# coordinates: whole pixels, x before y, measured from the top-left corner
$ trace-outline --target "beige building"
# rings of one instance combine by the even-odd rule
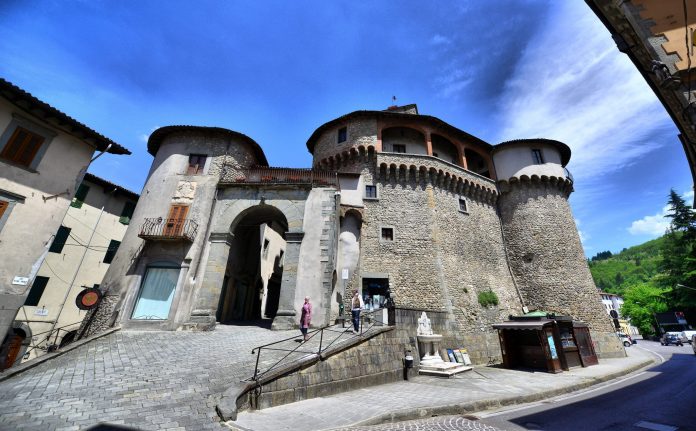
[[[138,198],[137,194],[88,173],[81,184],[59,229],[46,257],[37,274],[24,304],[20,309],[15,320],[15,326],[29,327],[29,344],[21,351],[15,362],[31,359],[69,343],[79,336],[78,330],[86,312],[77,308],[76,301],[78,294],[88,288],[98,287],[115,254],[129,224]]]
[[[77,188],[95,153],[130,154],[128,150],[10,83],[0,78],[0,339],[4,341],[0,347],[0,368],[4,368],[10,360],[9,356],[16,355],[27,340],[26,328],[12,326],[18,310],[24,303],[33,280],[64,217]]]

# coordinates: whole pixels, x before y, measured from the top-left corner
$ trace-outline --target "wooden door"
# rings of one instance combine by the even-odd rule
[[[598,364],[598,359],[593,346],[591,337],[589,332],[589,328],[585,327],[574,327],[573,332],[580,355],[582,366],[585,367]]]
[[[0,219],[9,206],[9,202],[1,200],[0,201]]]
[[[188,210],[189,209],[188,205],[172,205],[170,208],[169,214],[164,227],[163,231],[163,235],[166,236],[177,237],[181,235]]]
[[[23,341],[24,341],[25,337],[15,333],[9,337],[8,345],[8,352],[4,363],[0,369],[8,369],[14,364],[18,357],[21,350]]]

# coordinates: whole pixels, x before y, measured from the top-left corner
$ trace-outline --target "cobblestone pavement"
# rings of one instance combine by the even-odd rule
[[[121,424],[145,430],[222,429],[215,411],[218,395],[232,384],[251,375],[256,357],[250,353],[252,347],[299,335],[298,331],[272,331],[257,327],[218,326],[214,332],[131,332],[119,331],[91,342],[8,379],[0,383],[0,430],[79,430],[98,423]],[[294,347],[298,344],[292,339],[284,345]],[[266,364],[275,359],[264,355]]]
[[[462,416],[442,416],[430,418],[378,425],[349,428],[335,429],[331,431],[450,431],[469,430],[492,431],[502,431],[496,428],[482,423],[476,420],[472,420]]]

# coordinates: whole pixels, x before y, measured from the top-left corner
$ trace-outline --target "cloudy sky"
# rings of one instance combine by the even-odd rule
[[[345,113],[361,109],[384,110],[396,95],[398,104],[417,103],[421,113],[432,115],[493,144],[509,139],[539,137],[561,140],[573,149],[569,168],[576,180],[571,202],[588,257],[604,250],[616,251],[661,235],[665,228],[664,209],[670,188],[691,199],[691,179],[675,126],[630,61],[617,50],[608,32],[582,1],[421,1],[367,2],[345,1],[138,1],[0,0],[0,75],[133,151],[132,157],[104,156],[93,165],[91,172],[138,192],[142,188],[151,160],[145,146],[148,135],[159,126],[182,124],[226,127],[246,134],[259,142],[273,166],[309,167],[312,161],[304,143],[318,126]]]

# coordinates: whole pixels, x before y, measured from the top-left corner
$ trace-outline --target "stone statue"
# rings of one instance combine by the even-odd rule
[[[417,334],[418,336],[427,335],[433,335],[433,333],[430,320],[427,316],[425,311],[423,311],[420,318],[418,320],[418,325]]]

